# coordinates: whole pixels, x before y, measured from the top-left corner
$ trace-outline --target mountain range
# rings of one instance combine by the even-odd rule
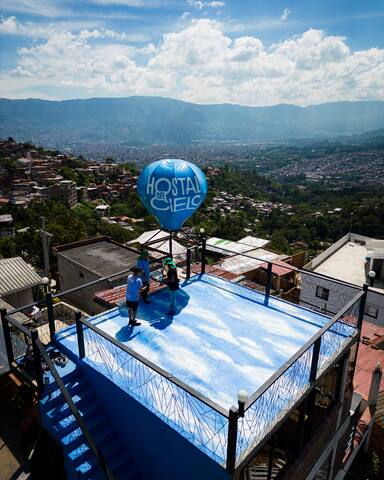
[[[19,141],[33,140],[35,143],[65,146],[71,143],[84,144],[125,144],[129,146],[148,144],[188,144],[196,142],[235,142],[250,143],[264,141],[277,141],[294,138],[331,138],[341,135],[355,135],[366,131],[384,128],[384,102],[377,101],[357,102],[336,102],[304,107],[285,104],[266,107],[249,107],[231,104],[211,105],[199,105],[172,99],[157,97],[135,97],[124,98],[96,98],[80,100],[51,101],[35,99],[18,100],[0,99],[0,137],[12,136]]]

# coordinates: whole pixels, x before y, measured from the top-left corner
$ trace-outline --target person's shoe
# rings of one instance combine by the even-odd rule
[[[134,321],[130,321],[129,324],[129,326],[140,326],[141,324],[140,322]]]

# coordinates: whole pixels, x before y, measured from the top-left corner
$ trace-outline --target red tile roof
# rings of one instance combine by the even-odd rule
[[[120,304],[125,302],[126,285],[125,285],[114,287],[114,288],[101,291],[95,293],[95,300],[99,303],[108,307],[114,307]],[[151,281],[151,287],[150,291],[153,292],[165,287],[165,286],[155,281]]]
[[[356,368],[354,378],[354,385],[356,390],[367,399],[368,397],[372,374],[372,372],[378,362],[384,367],[384,350],[375,348],[374,347],[380,340],[384,341],[384,327],[381,327],[366,321],[363,322],[361,340],[359,346]],[[380,387],[380,391],[384,391],[384,376],[383,374]]]
[[[222,278],[229,281],[233,281],[239,278],[241,275],[224,270],[214,265],[206,265],[205,272]],[[192,273],[196,274],[200,274],[201,270],[201,264],[199,263],[195,263],[197,264],[192,264],[191,269]]]
[[[278,260],[274,260],[272,266],[272,273],[277,276],[282,276],[297,270],[296,268],[289,264],[285,262]],[[263,262],[265,263],[260,264],[258,268],[261,268],[267,270],[268,266],[268,262]]]

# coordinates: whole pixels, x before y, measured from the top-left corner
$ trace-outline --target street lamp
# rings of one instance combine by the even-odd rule
[[[200,228],[199,232],[202,236],[203,234],[204,236],[205,230],[204,228]]]
[[[370,281],[370,287],[373,287],[376,274],[377,273],[373,270],[371,270],[371,272],[370,270],[368,274]]]
[[[245,404],[248,399],[248,395],[247,391],[242,389],[238,391],[238,405],[239,407],[238,412],[238,416],[240,417],[244,417],[244,410]]]
[[[42,277],[41,280],[41,285],[45,286],[44,287],[44,288],[48,288],[47,287],[49,283],[49,278],[47,277]]]

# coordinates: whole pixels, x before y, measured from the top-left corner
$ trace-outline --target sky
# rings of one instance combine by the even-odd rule
[[[135,95],[146,95],[168,97],[201,104],[230,103],[252,106],[272,105],[282,103],[306,105],[335,101],[384,100],[384,0],[230,0],[221,1],[199,0],[0,0],[0,96],[4,98],[41,98],[52,100],[98,97],[123,97]]]

